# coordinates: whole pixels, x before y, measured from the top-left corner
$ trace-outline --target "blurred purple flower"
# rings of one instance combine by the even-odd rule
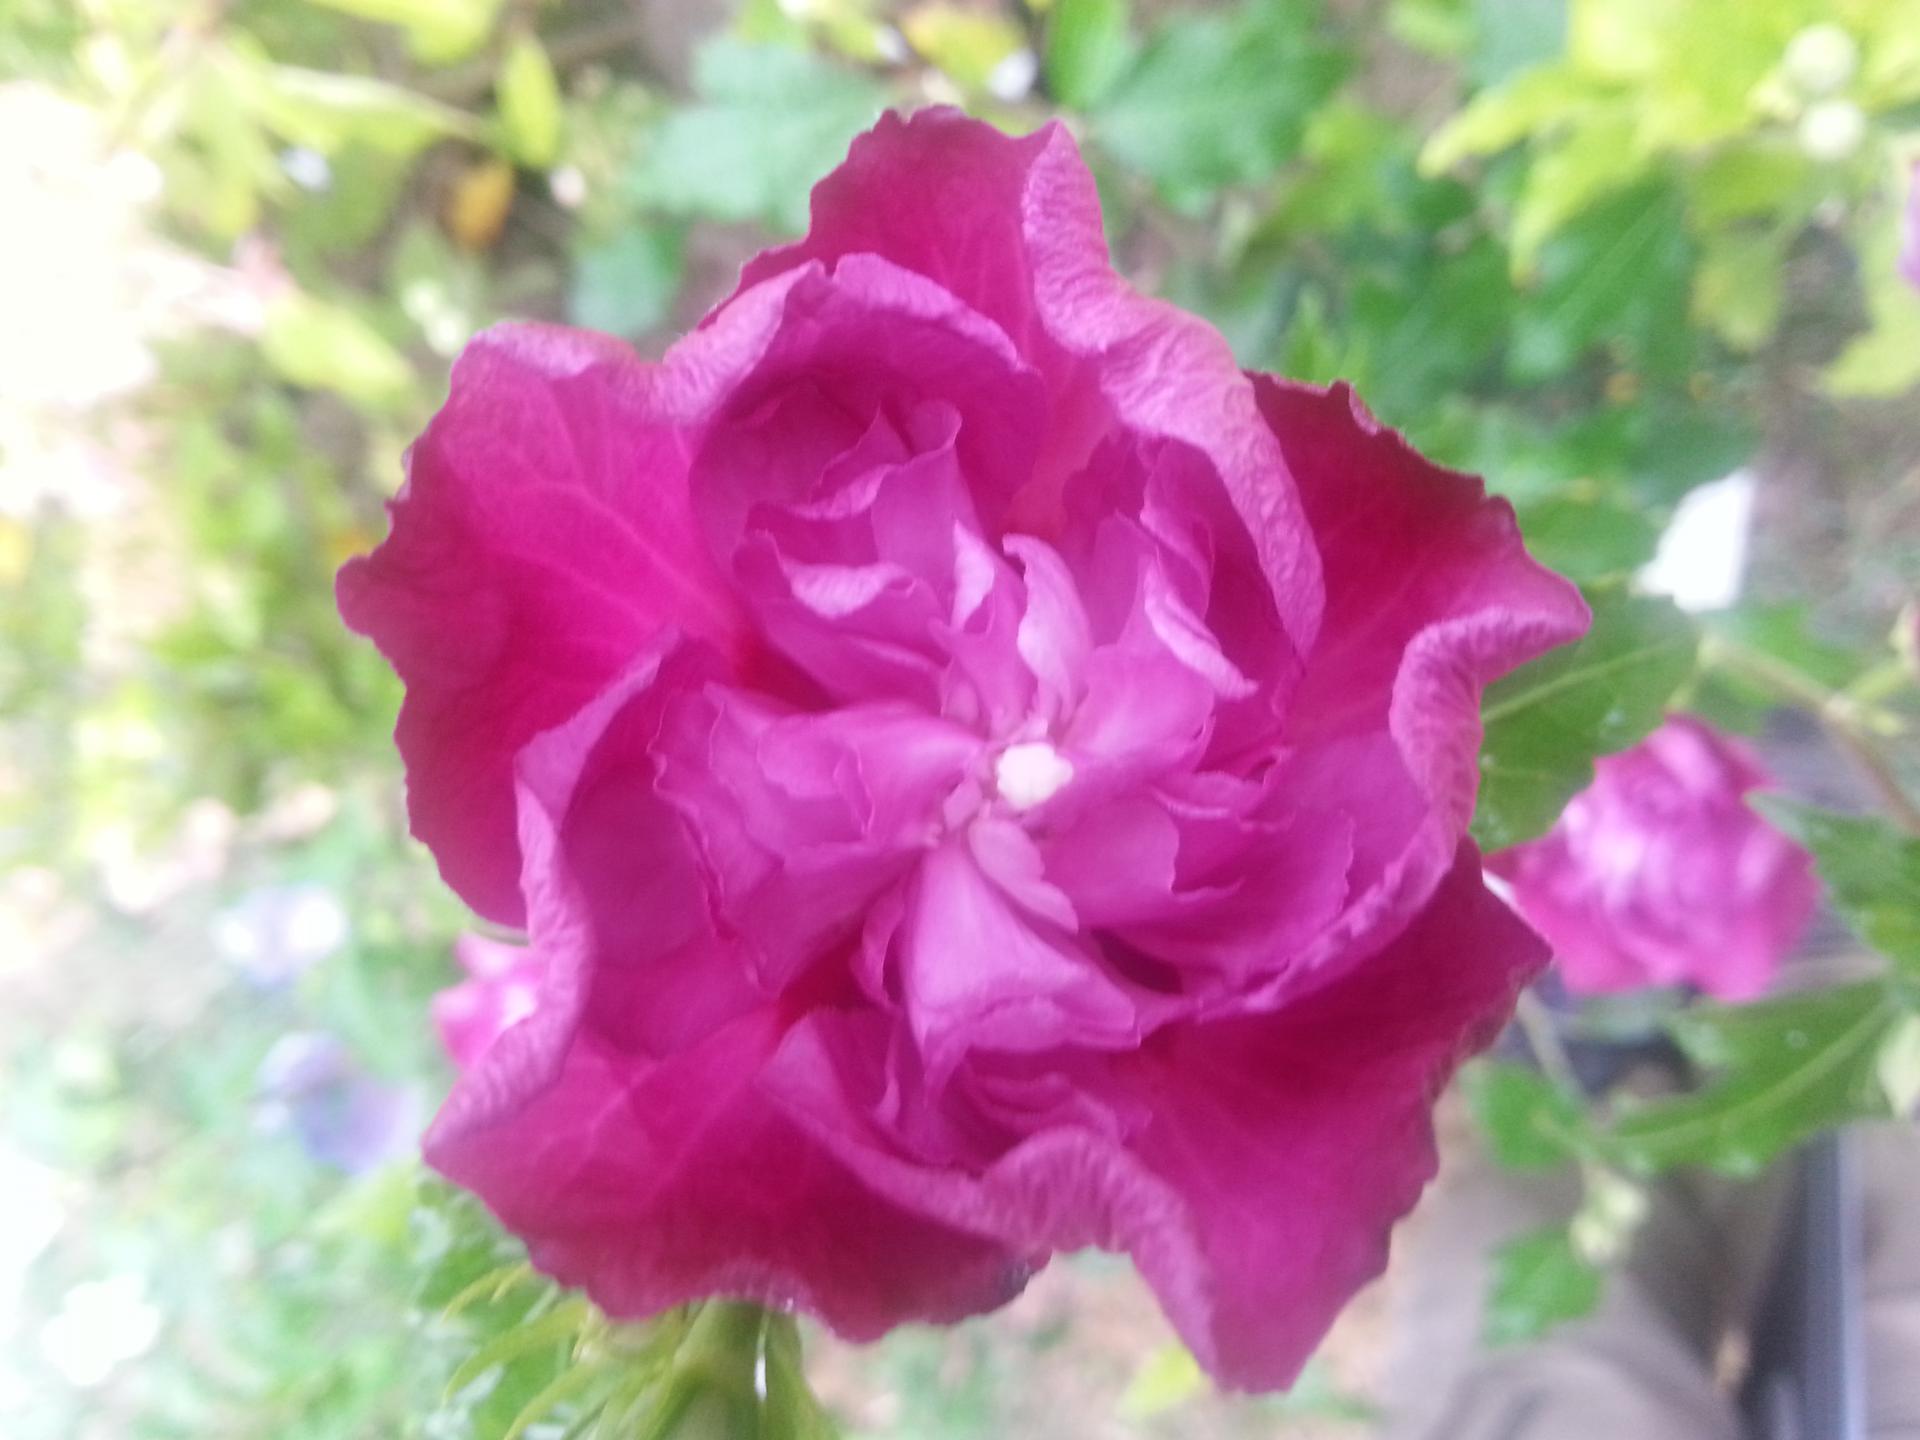
[[[256,1075],[261,1124],[271,1130],[291,1129],[309,1157],[351,1174],[361,1173],[412,1151],[420,1133],[421,1107],[415,1090],[378,1079],[362,1067],[339,1038],[325,1032],[299,1031],[281,1037],[263,1060]]]
[[[1567,988],[1580,993],[1616,992],[1650,986],[1689,984],[1729,1002],[1750,999],[1765,991],[1814,912],[1819,890],[1807,853],[1752,811],[1743,798],[1771,781],[1752,750],[1691,717],[1675,716],[1633,750],[1598,761],[1594,783],[1571,802],[1549,835],[1487,858],[1488,869],[1511,885],[1516,907],[1553,947]]]

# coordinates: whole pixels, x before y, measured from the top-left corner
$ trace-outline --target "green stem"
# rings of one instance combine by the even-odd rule
[[[1702,664],[1732,670],[1811,710],[1832,742],[1873,787],[1887,815],[1908,832],[1920,835],[1920,805],[1913,800],[1880,745],[1880,735],[1902,733],[1903,721],[1847,692],[1835,690],[1777,660],[1719,636],[1709,635],[1702,649]]]

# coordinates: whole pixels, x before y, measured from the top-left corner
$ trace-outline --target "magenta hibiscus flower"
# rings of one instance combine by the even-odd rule
[[[1092,1245],[1130,1252],[1194,1352],[1228,1385],[1269,1387],[1292,1377],[1344,1301],[1383,1265],[1387,1233],[1432,1172],[1429,1104],[1459,1058],[1499,1028],[1541,948],[1485,887],[1465,830],[1474,799],[1480,687],[1588,623],[1577,592],[1525,556],[1508,506],[1420,458],[1350,396],[1241,374],[1214,330],[1130,290],[1109,267],[1093,184],[1064,128],[1014,139],[948,111],[885,119],[816,191],[809,237],[751,262],[735,295],[656,365],[604,337],[512,326],[479,337],[456,366],[450,400],[415,447],[388,541],[340,575],[343,613],[387,653],[408,685],[399,727],[414,829],[481,915],[528,929],[542,970],[536,1006],[466,1073],[427,1138],[429,1161],[487,1201],[545,1269],[623,1317],[715,1292],[806,1308],[853,1338],[1000,1305],[1054,1252]]]
[[[1574,798],[1548,836],[1488,858],[1488,867],[1512,886],[1516,906],[1552,946],[1568,989],[1585,994],[1687,984],[1727,1001],[1748,1000],[1764,992],[1813,914],[1820,889],[1808,854],[1749,808],[1744,797],[1771,781],[1751,750],[1690,716],[1676,715],[1634,749],[1599,760],[1593,785]]]

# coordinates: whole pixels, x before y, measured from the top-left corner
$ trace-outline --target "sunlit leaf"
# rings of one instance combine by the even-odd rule
[[[1599,200],[1647,177],[1654,159],[1637,144],[1635,115],[1630,102],[1599,109],[1556,143],[1541,150],[1533,160],[1513,215],[1510,233],[1513,265],[1520,273],[1530,273],[1536,265],[1542,247],[1552,235]]]
[[[990,91],[1001,68],[1025,50],[1025,33],[1008,18],[994,13],[939,0],[929,0],[910,9],[900,20],[901,32],[916,51],[958,85],[970,92]]]
[[[1859,265],[1869,313],[1869,328],[1854,340],[1826,372],[1826,387],[1835,395],[1853,397],[1884,397],[1902,394],[1920,382],[1920,296],[1898,269],[1899,233],[1891,215],[1873,229],[1860,246]],[[1901,196],[1895,206],[1905,206]]]
[[[1387,25],[1392,34],[1404,44],[1438,58],[1456,58],[1465,53],[1474,40],[1474,27],[1469,0],[1394,0],[1387,13]]]
[[[1435,129],[1423,148],[1419,161],[1422,172],[1433,176],[1450,170],[1468,158],[1492,155],[1513,146],[1581,102],[1582,97],[1576,84],[1563,71],[1541,70],[1521,76],[1502,86],[1484,91]]]
[[[402,28],[414,57],[431,64],[447,64],[473,53],[489,35],[504,0],[311,0],[315,4],[366,19],[387,23]]]
[[[1205,1391],[1209,1385],[1206,1376],[1191,1351],[1175,1341],[1156,1349],[1137,1370],[1121,1397],[1119,1408],[1122,1415],[1133,1420],[1147,1419],[1175,1408]]]
[[[521,33],[511,42],[502,60],[495,87],[502,137],[508,151],[520,165],[543,170],[553,163],[559,150],[562,121],[562,103],[559,85],[551,63],[537,38],[531,33]]]
[[[257,100],[263,121],[284,140],[330,155],[353,143],[404,157],[443,137],[472,137],[479,129],[471,116],[403,88],[370,77],[313,70],[285,65],[268,65],[259,70]]]
[[[1784,230],[1722,231],[1707,239],[1694,283],[1693,315],[1736,350],[1754,351],[1771,338],[1779,322],[1784,296],[1784,271],[1791,234]]]
[[[403,404],[416,384],[411,364],[383,335],[351,307],[295,291],[272,307],[261,340],[262,353],[278,375],[304,388],[332,391],[375,410]]]

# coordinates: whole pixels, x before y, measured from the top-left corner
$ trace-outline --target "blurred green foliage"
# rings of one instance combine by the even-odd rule
[[[465,337],[506,314],[574,320],[659,348],[720,295],[753,248],[804,227],[808,187],[885,106],[954,102],[1015,131],[1058,116],[1080,136],[1101,184],[1116,259],[1138,282],[1212,318],[1249,367],[1353,384],[1385,421],[1512,499],[1536,554],[1590,588],[1595,633],[1490,692],[1478,836],[1496,846],[1539,833],[1603,753],[1633,743],[1675,702],[1749,728],[1783,702],[1817,717],[1851,753],[1882,756],[1919,724],[1909,670],[1882,642],[1920,557],[1906,413],[1920,378],[1920,302],[1892,266],[1907,163],[1920,153],[1920,5],[1911,0],[1294,0],[1129,5],[1126,0],[750,0],[709,23],[679,4],[436,0],[15,0],[0,17],[0,125],[25,137],[0,164],[22,283],[0,288],[0,826],[5,1173],[21,1244],[0,1258],[0,1406],[8,1436],[495,1436],[625,1424],[661,1331],[616,1328],[521,1270],[519,1253],[471,1203],[422,1183],[403,1157],[346,1174],[288,1128],[263,1078],[288,1035],[325,1034],[395,1103],[429,1104],[447,1081],[423,1017],[464,921],[402,831],[389,671],[336,621],[331,572],[381,534],[381,507]],[[1490,1334],[1516,1340],[1590,1302],[1631,1175],[1683,1162],[1754,1165],[1811,1130],[1910,1101],[1918,1087],[1912,846],[1875,822],[1782,813],[1818,852],[1843,913],[1892,961],[1883,978],[1736,1011],[1679,1011],[1667,1021],[1712,1081],[1699,1093],[1617,1114],[1517,1068],[1484,1071],[1472,1094],[1498,1154],[1522,1166],[1578,1159],[1595,1179],[1588,1226],[1536,1236],[1506,1254]],[[1875,564],[1822,587],[1810,547],[1778,551],[1788,588],[1691,626],[1667,602],[1627,593],[1678,501],[1743,464],[1791,475],[1813,463]],[[899,1402],[860,1433],[983,1435],[1006,1429],[1011,1400],[924,1335],[903,1335],[872,1362]],[[298,893],[343,914],[340,933],[282,978],[257,975],[261,898]],[[1181,1434],[1203,1385],[1184,1351],[1143,1352],[1116,1423]],[[1287,1405],[1212,1415],[1218,1434],[1271,1434],[1291,1413],[1359,1424],[1364,1413],[1318,1368]]]

